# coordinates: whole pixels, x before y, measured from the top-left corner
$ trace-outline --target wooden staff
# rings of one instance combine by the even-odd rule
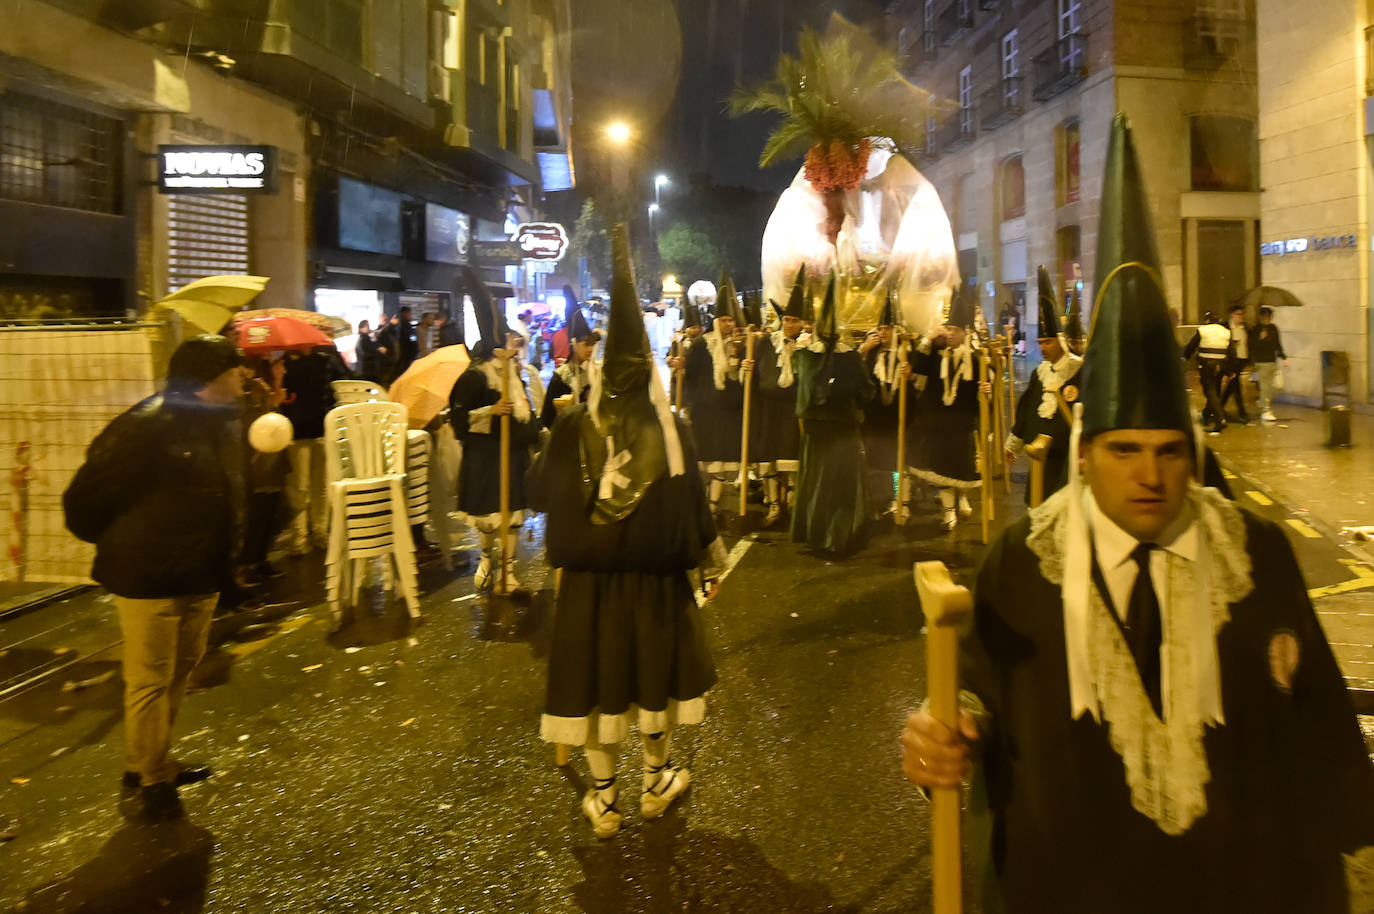
[[[751,390],[752,370],[743,370],[740,376],[743,392],[743,411],[739,487],[739,517],[741,521],[745,518],[747,509],[749,440],[751,409]],[[746,361],[752,361],[754,356],[755,328],[752,324],[747,327],[746,340]]]
[[[511,416],[508,412],[500,417],[500,494],[499,508],[500,512],[499,555],[501,565],[500,578],[500,593],[507,593],[507,563],[505,553],[511,516],[510,505],[510,424]],[[510,381],[511,360],[509,356],[503,363],[501,400],[510,401]]]
[[[990,542],[990,530],[993,512],[990,449],[990,394],[983,393],[983,385],[988,379],[988,355],[985,349],[979,352],[979,439],[981,444],[982,540],[985,545]]]
[[[958,733],[958,627],[973,608],[969,589],[954,584],[944,563],[935,560],[914,564],[914,578],[927,629],[927,671],[929,711],[935,720]],[[956,788],[932,788],[932,881],[934,914],[962,914],[960,791]]]
[[[1052,442],[1051,436],[1044,434],[1040,434],[1031,442],[1025,446],[1025,452],[1031,460],[1030,493],[1029,503],[1031,508],[1037,507],[1044,501],[1044,484],[1045,462],[1049,448]]]
[[[909,379],[898,374],[899,385],[898,395],[897,462],[897,508],[894,515],[897,526],[904,526],[907,520],[906,503],[906,422]],[[895,373],[899,370],[898,359],[905,355],[905,346],[898,347],[895,345],[900,334],[896,327],[892,328],[894,347],[894,357],[892,369]]]
[[[1007,402],[1008,410],[1006,414],[1010,419],[1016,415],[1016,401],[1013,352],[1014,342],[1013,327],[1009,324],[1006,328],[1006,349],[1007,353],[1006,368],[1006,383],[1008,398]]]
[[[1002,397],[1003,360],[1009,357],[1004,350],[1000,339],[995,342],[992,351],[993,362],[991,369],[993,413],[993,439],[999,450],[1002,442],[1006,440],[1007,418]],[[1010,493],[1011,489],[1010,474],[1002,461],[993,461],[992,465],[999,476],[1003,479],[1005,492]]]
[[[680,416],[682,412],[683,388],[683,369],[678,368],[673,371],[674,395],[673,405],[675,414]],[[681,335],[675,334],[670,351],[670,358],[675,358],[682,354],[683,341]]]

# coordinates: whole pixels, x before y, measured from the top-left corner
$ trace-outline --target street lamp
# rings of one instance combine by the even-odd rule
[[[655,177],[654,185],[655,189],[655,204],[657,205],[660,201],[660,189],[664,186],[670,184],[669,178],[665,175],[660,174]]]
[[[633,137],[633,129],[626,121],[613,121],[604,128],[605,137],[612,144],[618,146],[627,146]]]
[[[652,203],[647,206],[651,227],[654,223],[654,218],[656,214],[660,209],[660,205],[657,203]]]

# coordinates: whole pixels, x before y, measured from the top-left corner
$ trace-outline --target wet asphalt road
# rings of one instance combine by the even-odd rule
[[[398,602],[364,608],[338,635],[329,635],[328,611],[315,606],[231,636],[203,664],[178,726],[178,755],[215,766],[217,777],[182,791],[189,818],[175,825],[140,825],[117,795],[121,732],[118,679],[63,693],[57,680],[0,705],[0,829],[16,832],[0,849],[0,910],[83,912],[721,912],[918,912],[930,910],[926,806],[898,772],[897,736],[903,717],[925,692],[921,619],[911,580],[912,561],[942,558],[965,583],[980,547],[975,521],[945,536],[929,504],[902,532],[885,527],[865,551],[842,563],[811,555],[770,531],[728,541],[735,563],[717,598],[704,609],[720,675],[704,726],[682,729],[673,756],[693,769],[692,790],[663,820],[644,822],[633,809],[619,838],[597,842],[577,808],[588,775],[581,757],[561,771],[538,736],[551,608],[551,577],[535,558],[520,563],[534,599],[521,603],[473,597],[470,577],[431,566],[425,571],[425,623],[412,627]],[[632,739],[621,754],[622,789],[638,791],[639,745]],[[93,656],[66,678],[97,679],[119,659],[113,651]],[[537,528],[521,549],[537,552]],[[1368,867],[1356,882],[1374,887]]]

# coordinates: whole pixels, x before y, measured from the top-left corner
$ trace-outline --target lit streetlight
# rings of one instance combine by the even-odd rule
[[[654,185],[655,189],[655,204],[657,205],[660,201],[660,192],[661,188],[671,183],[670,182],[669,178],[665,175],[660,174],[655,177]]]
[[[617,146],[624,146],[629,144],[633,136],[633,129],[626,121],[613,121],[604,128],[605,137],[611,143]]]

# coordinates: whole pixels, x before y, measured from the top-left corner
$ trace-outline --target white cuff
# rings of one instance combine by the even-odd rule
[[[1006,441],[1004,445],[1004,449],[1014,454],[1018,455],[1022,453],[1025,447],[1025,442],[1014,434],[1008,434]]]
[[[468,411],[468,430],[473,433],[480,434],[489,434],[492,428],[493,410],[492,405]]]

